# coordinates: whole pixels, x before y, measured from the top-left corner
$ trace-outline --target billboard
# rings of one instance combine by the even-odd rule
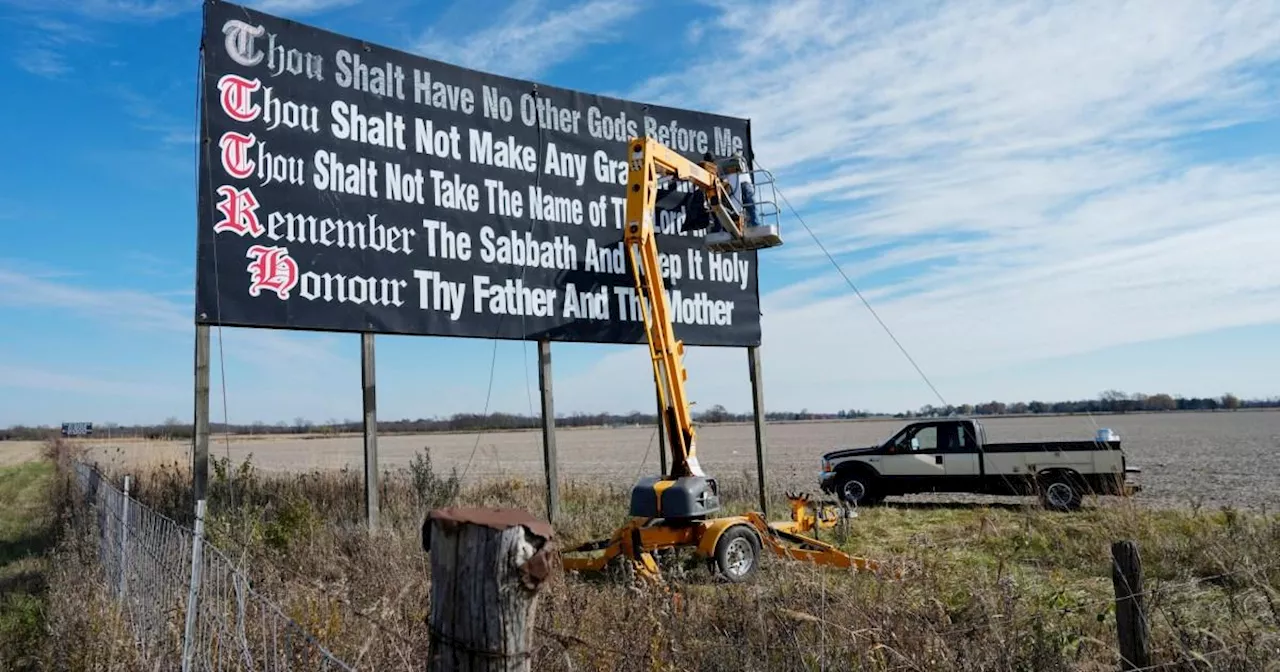
[[[92,436],[92,422],[64,422],[61,426],[61,436],[65,437]]]
[[[604,97],[471,70],[357,40],[223,2],[205,2],[204,15],[196,296],[196,323],[311,330],[608,343],[645,342],[630,267],[622,246],[627,138],[647,134],[691,159],[751,152],[748,120]],[[678,337],[691,345],[747,346],[761,343],[756,252],[713,253],[702,246],[705,230],[684,231],[681,198],[657,211],[659,250]]]

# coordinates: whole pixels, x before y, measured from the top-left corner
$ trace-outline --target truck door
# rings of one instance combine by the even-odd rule
[[[946,472],[943,457],[938,448],[938,426],[934,424],[922,424],[900,435],[891,447],[891,451],[881,459],[878,468],[882,476],[890,479],[897,480],[905,485],[909,482],[919,480],[924,482],[930,490],[945,477]]]
[[[956,491],[972,491],[979,483],[981,479],[980,457],[976,438],[970,424],[962,422],[956,422],[943,427],[940,442],[945,471],[950,488]]]

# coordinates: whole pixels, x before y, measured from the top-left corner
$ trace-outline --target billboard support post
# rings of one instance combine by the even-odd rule
[[[767,517],[768,498],[766,492],[766,479],[765,470],[766,466],[765,415],[763,388],[763,382],[761,376],[761,362],[759,346],[747,347],[749,372],[752,389],[753,409],[759,499],[761,514]]]
[[[376,377],[374,339],[374,333],[361,333],[361,360],[363,411],[364,483],[366,523],[369,530],[375,530],[378,526],[379,512],[376,395]]]
[[[210,365],[210,339],[209,326],[205,324],[196,324],[195,336],[194,375],[195,373],[192,466],[193,490],[194,501],[205,500],[208,479],[209,457]]]
[[[544,470],[547,493],[547,513],[548,521],[554,524],[558,518],[559,503],[557,457],[555,430],[555,416],[553,396],[550,341],[541,339],[538,343],[539,381],[541,400]]]

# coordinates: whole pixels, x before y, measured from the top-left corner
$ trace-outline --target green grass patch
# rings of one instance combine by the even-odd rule
[[[39,649],[44,628],[44,596],[47,590],[45,553],[55,544],[54,517],[49,497],[49,489],[55,471],[53,464],[45,461],[34,461],[0,469],[0,668],[19,670],[32,664],[27,655]]]

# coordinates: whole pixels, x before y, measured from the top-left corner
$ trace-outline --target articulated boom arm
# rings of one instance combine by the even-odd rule
[[[805,535],[807,531],[832,528],[839,519],[839,511],[799,495],[788,495],[792,503],[792,521],[771,523],[755,511],[742,516],[712,517],[720,507],[715,480],[702,472],[696,457],[696,437],[686,392],[683,343],[675,337],[669,301],[661,275],[654,219],[659,179],[666,174],[692,183],[704,193],[706,210],[719,222],[721,243],[707,242],[709,249],[725,244],[730,249],[760,249],[782,244],[775,228],[747,224],[742,208],[729,197],[731,192],[714,162],[694,163],[649,137],[630,139],[624,242],[633,275],[672,456],[671,471],[663,476],[642,478],[632,489],[630,521],[615,531],[611,539],[587,542],[566,550],[561,559],[565,569],[573,571],[600,571],[616,558],[626,558],[642,577],[660,579],[660,570],[653,553],[664,548],[692,547],[697,555],[710,560],[721,575],[738,582],[754,574],[760,549],[765,548],[780,556],[860,570],[876,569],[875,563],[846,554],[834,545]],[[744,208],[758,207],[758,201],[744,200]]]
[[[658,179],[663,174],[670,174],[679,179],[691,181],[707,193],[709,203],[723,189],[715,174],[702,165],[694,163],[649,137],[631,139],[630,146],[624,241],[631,264],[655,377],[672,454],[671,477],[703,476],[696,457],[696,437],[685,387],[687,372],[683,364],[683,343],[675,338],[669,303],[661,277],[653,216],[657,195]]]

